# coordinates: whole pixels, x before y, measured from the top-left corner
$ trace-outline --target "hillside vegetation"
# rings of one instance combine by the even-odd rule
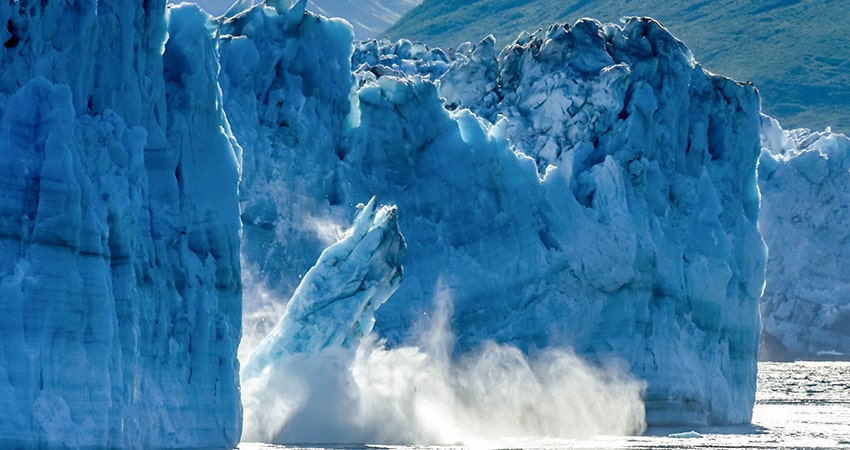
[[[850,28],[850,2],[843,0],[767,0],[761,1],[709,0],[684,0],[673,2],[666,0],[532,0],[520,2],[513,0],[425,0],[384,33],[391,39],[406,38],[442,48],[452,48],[465,41],[476,42],[489,34],[495,35],[499,46],[507,45],[522,31],[533,31],[553,23],[573,23],[581,17],[592,17],[604,22],[618,23],[623,16],[650,16],[659,20],[691,48],[697,60],[707,69],[744,81],[752,81],[762,93],[764,110],[779,119],[785,128],[804,127],[818,129],[830,126],[836,131],[850,133],[850,54],[847,33]]]
[[[400,19],[403,14],[421,2],[421,0],[309,0],[307,9],[328,17],[342,17],[351,23],[354,29],[356,39],[364,39],[380,35],[382,31]]]

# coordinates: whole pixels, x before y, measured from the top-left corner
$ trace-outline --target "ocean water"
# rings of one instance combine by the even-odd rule
[[[489,441],[461,443],[450,446],[391,446],[360,444],[349,444],[314,446],[276,445],[245,443],[239,445],[239,450],[304,449],[390,449],[397,450],[430,449],[597,449],[819,449],[850,448],[850,362],[798,362],[794,363],[760,363],[757,395],[752,426],[694,427],[675,429],[651,429],[641,436],[603,436],[590,440],[573,440],[538,437],[510,438]]]

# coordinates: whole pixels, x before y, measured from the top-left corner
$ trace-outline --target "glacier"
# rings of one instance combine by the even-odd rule
[[[404,279],[393,296],[375,312],[374,332],[391,348],[409,345],[420,318],[430,314],[440,291],[453,300],[448,325],[455,337],[450,352],[460,356],[490,342],[513,345],[531,356],[547,348],[569,348],[590,362],[621,361],[630,373],[647,383],[645,397],[648,423],[746,423],[751,419],[760,331],[758,303],[764,283],[765,247],[756,225],[759,203],[756,166],[760,152],[758,95],[754,87],[703,71],[683,44],[652,19],[630,19],[620,27],[588,20],[523,35],[499,52],[489,39],[451,55],[409,42],[352,44],[352,30],[345,22],[305,13],[302,1],[289,6],[270,2],[221,21],[221,83],[225,111],[244,153],[240,198],[243,222],[243,266],[272,297],[288,299],[325,247],[337,241],[350,219],[351,206],[372,196],[397,207],[407,247]],[[246,329],[270,332],[268,316],[254,315],[259,303],[245,295]]]
[[[850,352],[850,280],[846,269],[849,256],[848,249],[850,214],[846,205],[850,202],[850,137],[829,131],[783,130],[777,121],[765,116],[762,127],[762,152],[758,174],[762,197],[759,226],[770,250],[767,265],[767,283],[761,306],[767,345],[762,348],[763,359],[847,359]]]
[[[11,399],[0,420],[0,446],[30,448],[233,448],[243,432],[240,381],[270,383],[264,393],[292,393],[287,370],[305,370],[306,377],[333,369],[338,394],[351,382],[365,388],[392,385],[392,376],[372,370],[383,361],[435,389],[413,395],[426,404],[464,405],[459,412],[521,411],[529,405],[505,391],[499,409],[487,402],[487,382],[517,378],[542,398],[577,406],[572,392],[550,390],[583,377],[614,380],[598,394],[623,399],[640,414],[625,416],[616,429],[635,433],[644,425],[749,423],[752,414],[760,333],[759,302],[765,280],[766,250],[759,230],[758,161],[770,148],[807,149],[813,138],[766,132],[755,87],[704,71],[684,44],[651,19],[632,18],[617,26],[586,19],[522,35],[500,50],[490,38],[448,53],[403,40],[354,42],[350,24],[306,11],[306,1],[240,2],[216,19],[192,5],[50,0],[0,4],[3,71],[0,76],[0,180],[3,184],[0,265],[3,345],[0,349],[0,398]],[[422,412],[406,392],[384,392],[392,402],[356,404],[388,419],[391,411]],[[841,305],[824,301],[816,314],[828,330],[841,316]],[[830,157],[835,138],[823,134],[814,148]],[[561,424],[541,420],[534,432],[561,433]],[[766,323],[777,337],[796,328]],[[822,161],[800,169],[810,177],[821,169]],[[423,340],[423,328],[435,330],[437,343]],[[581,367],[567,379],[546,375]],[[248,398],[245,417],[260,412]],[[442,435],[426,433],[399,437],[408,440]],[[774,155],[776,175],[786,160]],[[569,409],[546,409],[552,418]],[[356,204],[371,199],[355,217]],[[492,424],[516,422],[508,415]],[[769,179],[770,163],[759,174]]]
[[[3,400],[0,445],[5,448],[233,448],[240,438],[241,410],[236,352],[241,329],[240,222],[237,192],[240,150],[226,128],[216,77],[218,71],[213,26],[196,8],[171,9],[167,22],[165,1],[120,1],[86,1],[4,2],[0,8],[3,23],[0,53],[0,180],[4,193],[0,201],[0,336],[0,396]]]

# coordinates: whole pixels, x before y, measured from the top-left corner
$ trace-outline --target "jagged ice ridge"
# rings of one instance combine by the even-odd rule
[[[222,87],[225,107],[245,155],[241,196],[245,234],[243,253],[246,265],[260,269],[266,285],[286,299],[321,251],[347,220],[351,205],[371,196],[398,206],[400,227],[408,245],[404,279],[394,296],[376,312],[375,332],[397,346],[405,342],[418,317],[430,312],[437,285],[446,287],[454,300],[451,327],[457,337],[455,351],[461,355],[488,340],[515,344],[529,352],[552,346],[570,347],[589,359],[622,359],[634,375],[649,382],[646,395],[649,423],[745,423],[751,416],[760,328],[758,302],[764,280],[765,248],[757,229],[758,197],[755,170],[760,149],[758,99],[755,88],[703,71],[684,46],[653,20],[631,19],[622,28],[587,20],[523,36],[500,53],[486,40],[458,58],[402,41],[389,50],[374,43],[359,44],[354,53],[355,76],[350,72],[351,33],[342,22],[265,6],[225,20],[221,28]]]
[[[777,121],[765,116],[761,127],[763,148],[759,168],[759,181],[762,197],[759,226],[769,246],[766,287],[761,306],[764,319],[764,332],[778,341],[777,345],[765,345],[762,349],[765,358],[847,358],[850,352],[850,279],[847,272],[850,214],[847,206],[850,201],[850,138],[830,131],[813,132],[807,129],[783,131]]]
[[[359,313],[390,346],[406,344],[419,316],[430,313],[438,287],[451,294],[455,354],[462,355],[490,340],[513,344],[531,354],[548,347],[569,347],[590,361],[618,360],[648,385],[645,397],[649,423],[745,423],[752,412],[760,325],[757,306],[764,281],[765,251],[756,223],[760,209],[755,167],[763,144],[761,182],[769,205],[771,182],[799,174],[813,186],[844,192],[828,179],[844,170],[842,136],[780,132],[762,124],[755,88],[703,71],[685,46],[652,20],[630,19],[622,27],[585,20],[523,35],[500,52],[489,39],[448,54],[403,41],[388,46],[374,41],[354,45],[348,24],[304,12],[304,1],[243,5],[215,21],[190,5],[169,9],[167,42],[164,3],[88,2],[5,3],[0,96],[0,147],[5,193],[0,236],[3,346],[0,350],[0,397],[14,399],[0,426],[3,444],[32,447],[229,447],[239,440],[241,418],[236,353],[240,333],[242,265],[279,298],[289,298],[326,247],[342,238],[355,205],[371,198],[395,206],[393,219],[408,245],[374,246],[362,261],[402,261],[406,275],[376,281],[381,300],[349,317],[350,306],[322,311],[332,323],[360,335],[371,330],[356,320]],[[802,325],[781,325],[790,287],[776,284],[778,302],[765,301],[766,328],[795,352],[816,352],[837,335],[846,306],[817,293],[810,316],[826,331],[810,341],[798,338]],[[338,342],[332,328],[287,335],[278,343],[307,352]],[[784,231],[779,221],[761,228],[769,242]],[[300,301],[308,311],[325,293],[317,290]],[[843,223],[838,209],[815,222]],[[246,297],[246,313],[259,307]],[[764,209],[763,217],[789,212]]]

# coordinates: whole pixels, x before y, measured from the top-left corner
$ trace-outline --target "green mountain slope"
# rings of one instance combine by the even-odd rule
[[[500,45],[508,45],[520,31],[532,31],[556,22],[574,23],[579,18],[592,17],[604,22],[618,23],[622,16],[650,16],[659,20],[690,47],[699,62],[711,71],[754,83],[762,93],[764,110],[779,119],[785,128],[808,127],[818,129],[831,125],[835,131],[850,133],[850,0],[762,0],[752,1],[730,0],[527,0],[425,0],[384,33],[392,39],[405,38],[444,48],[451,48],[464,41],[476,42],[491,33]]]

